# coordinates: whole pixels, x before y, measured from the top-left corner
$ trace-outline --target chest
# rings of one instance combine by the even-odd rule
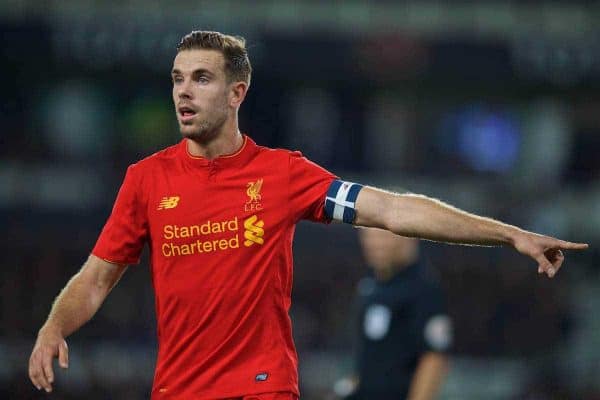
[[[275,170],[271,171],[267,168],[248,170],[221,171],[211,175],[210,171],[181,171],[177,173],[160,173],[153,177],[147,193],[147,208],[150,236],[151,240],[164,239],[177,241],[202,238],[216,240],[227,238],[238,232],[258,232],[267,226],[271,229],[284,223],[288,217],[286,184],[287,176]]]

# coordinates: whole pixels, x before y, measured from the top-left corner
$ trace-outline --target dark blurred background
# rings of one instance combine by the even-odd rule
[[[0,399],[148,399],[155,360],[154,300],[146,261],[130,268],[93,320],[70,338],[70,370],[59,373],[53,395],[38,394],[27,378],[27,361],[37,333],[60,289],[85,261],[107,217],[128,164],[180,140],[171,100],[170,70],[179,38],[193,29],[210,29],[246,36],[254,69],[251,90],[240,111],[241,129],[263,145],[296,149],[346,179],[434,196],[465,209],[548,234],[591,243],[590,251],[568,255],[565,267],[553,281],[538,277],[533,263],[508,250],[423,244],[427,260],[440,275],[456,327],[451,369],[440,399],[600,399],[600,138],[600,4],[590,1],[371,2],[261,1],[12,1],[0,2],[0,38],[2,99],[0,107]],[[353,302],[357,281],[366,273],[353,227],[301,224],[296,235],[293,317],[304,400],[325,399],[334,381],[352,368]]]

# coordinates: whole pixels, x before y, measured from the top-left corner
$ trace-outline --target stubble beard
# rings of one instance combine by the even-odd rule
[[[197,128],[193,130],[185,130],[189,125],[180,125],[180,131],[183,137],[202,144],[208,143],[218,136],[227,119],[227,114],[226,109],[223,107],[217,111],[218,115],[213,114],[214,118],[206,118],[198,123]]]

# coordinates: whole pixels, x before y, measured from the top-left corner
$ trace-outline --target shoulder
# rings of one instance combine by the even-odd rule
[[[154,153],[136,162],[129,165],[126,171],[124,179],[125,184],[140,187],[146,186],[159,171],[164,171],[171,170],[173,165],[177,161],[176,152],[177,154],[178,145],[176,144]]]
[[[177,157],[177,153],[181,143],[179,143],[156,152],[130,165],[128,170],[132,171],[132,173],[145,175],[145,173],[152,172],[156,168],[161,168],[168,164],[176,161]]]
[[[297,151],[281,148],[272,148],[270,147],[257,145],[257,156],[271,158],[275,160],[288,161],[294,158],[304,158],[303,154],[299,151]]]
[[[290,171],[294,171],[298,169],[305,169],[315,165],[315,164],[306,158],[301,152],[282,148],[274,148],[263,146],[258,146],[257,144],[255,153],[253,160],[261,163],[262,164],[267,164],[272,168],[277,168],[279,172]]]
[[[316,164],[303,155],[301,151],[282,148],[276,148],[260,145],[250,139],[251,145],[255,148],[256,152],[255,157],[260,157],[267,158],[273,161],[277,161],[286,162],[291,165],[301,164],[307,164],[316,165]]]

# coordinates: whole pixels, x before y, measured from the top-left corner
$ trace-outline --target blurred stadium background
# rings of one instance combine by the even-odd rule
[[[585,253],[568,255],[566,267],[554,281],[538,278],[533,264],[505,249],[479,249],[423,243],[427,258],[441,275],[455,322],[455,345],[450,373],[440,399],[600,399],[600,114],[600,4],[589,1],[372,2],[226,1],[6,1],[0,2],[0,37],[2,96],[0,111],[0,398],[6,399],[147,399],[155,358],[154,303],[146,262],[129,270],[94,320],[70,338],[71,368],[59,374],[54,395],[40,395],[28,381],[26,367],[35,336],[60,288],[83,263],[107,217],[127,165],[179,139],[170,96],[170,68],[179,37],[194,29],[211,29],[246,36],[254,68],[252,87],[241,111],[241,128],[260,144],[297,149],[347,179],[419,192],[443,199],[462,208],[572,240],[587,241],[593,246]],[[297,232],[293,316],[304,400],[325,399],[334,381],[352,368],[353,300],[356,282],[365,274],[354,230],[346,226],[325,227],[302,223]]]

